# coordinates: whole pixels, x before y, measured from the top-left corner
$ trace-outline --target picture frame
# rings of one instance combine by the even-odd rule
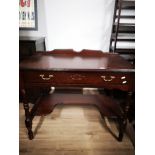
[[[37,10],[37,0],[19,0],[19,30],[38,30],[38,25]]]

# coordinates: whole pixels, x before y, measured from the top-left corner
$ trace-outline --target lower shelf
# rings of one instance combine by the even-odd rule
[[[52,112],[55,106],[59,104],[68,105],[92,105],[97,107],[101,114],[101,116],[113,116],[122,117],[123,113],[122,109],[120,108],[119,103],[115,100],[105,95],[96,94],[94,95],[73,94],[62,93],[55,93],[45,96],[43,96],[39,99],[38,100],[34,106],[31,111],[31,115],[33,116],[38,115],[46,115]]]

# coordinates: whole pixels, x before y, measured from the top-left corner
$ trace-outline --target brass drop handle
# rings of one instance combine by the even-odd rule
[[[105,76],[101,76],[101,77],[104,81],[108,82],[112,81],[115,77],[116,76],[110,76],[110,78],[108,78]]]
[[[53,77],[55,76],[52,75],[50,75],[46,78],[45,79],[44,74],[41,74],[40,77],[44,80],[49,80]]]

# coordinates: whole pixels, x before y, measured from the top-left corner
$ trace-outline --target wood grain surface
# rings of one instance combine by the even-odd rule
[[[42,117],[38,116],[35,117],[33,123],[33,129],[35,138],[33,140],[29,140],[27,134],[27,130],[24,123],[25,118],[23,106],[24,105],[20,104],[20,123],[19,121],[20,127],[20,137],[19,141],[20,147],[19,149],[20,155],[134,155],[134,148],[130,140],[126,134],[125,135],[122,142],[118,142],[109,132],[108,128],[110,128],[114,134],[118,134],[117,127],[116,129],[116,124],[113,120],[105,118],[104,121],[101,117],[99,111],[95,107],[91,106],[84,106],[58,105],[51,114]]]

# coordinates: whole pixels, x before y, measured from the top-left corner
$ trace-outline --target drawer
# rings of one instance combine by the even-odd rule
[[[29,83],[50,83],[57,82],[59,77],[61,77],[59,73],[52,72],[46,71],[25,71],[24,73],[23,71],[22,77],[23,75],[24,82]]]
[[[122,85],[127,85],[129,82],[130,78],[128,74],[124,74],[116,73],[118,74],[114,73],[116,74],[112,73],[108,73],[110,74],[102,74],[98,77],[100,77],[100,79],[103,79],[99,82],[106,84],[115,84],[113,85],[117,84]]]
[[[23,73],[23,76],[24,82],[29,83],[51,83],[51,85],[78,85],[93,86],[97,87],[98,86],[102,86],[111,84],[112,85],[127,85],[129,82],[130,78],[129,74],[120,73],[98,72],[68,72],[54,71],[56,72],[48,71],[27,71]]]

